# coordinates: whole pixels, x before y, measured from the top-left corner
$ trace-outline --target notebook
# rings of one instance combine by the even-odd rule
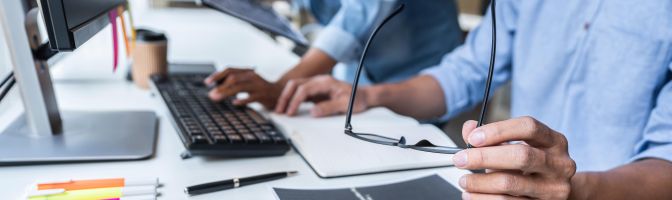
[[[433,175],[424,177],[395,183],[371,186],[334,189],[295,189],[273,188],[276,195],[276,199],[281,200],[311,200],[315,199],[326,200],[371,200],[375,199],[396,200],[421,199],[424,200],[440,200],[461,199],[461,191],[441,177],[437,175]]]
[[[328,178],[394,171],[448,166],[452,166],[452,155],[430,153],[390,146],[380,145],[360,140],[344,134],[345,115],[322,118],[313,118],[308,113],[310,106],[303,105],[297,117],[290,117],[282,115],[270,114],[273,121],[277,123],[279,128],[290,138],[294,147],[308,163],[319,177]],[[408,143],[414,143],[426,138],[435,144],[445,146],[456,146],[440,129],[432,125],[421,124],[412,118],[401,116],[385,108],[375,108],[363,113],[354,115],[352,121],[353,131],[373,133],[394,138],[406,137]]]

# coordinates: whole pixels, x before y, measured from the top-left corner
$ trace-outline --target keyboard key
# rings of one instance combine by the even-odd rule
[[[213,138],[214,143],[228,143],[227,138],[223,135],[214,135]]]
[[[251,133],[241,133],[241,134],[247,143],[257,143],[258,141],[256,137]]]
[[[230,143],[242,143],[244,142],[243,138],[239,135],[235,134],[230,134],[232,135],[226,134],[227,138],[232,142]]]
[[[193,144],[208,144],[208,142],[207,138],[206,138],[202,135],[196,135],[191,137]]]

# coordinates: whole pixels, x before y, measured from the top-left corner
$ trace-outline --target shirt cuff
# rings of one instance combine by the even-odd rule
[[[647,142],[650,143],[646,145],[647,148],[643,151],[635,155],[630,161],[630,162],[634,162],[640,160],[648,158],[653,158],[665,160],[671,162],[672,162],[672,149],[672,144],[668,143],[659,143]]]
[[[446,113],[436,120],[441,121],[446,121],[455,116],[461,113],[469,108],[468,92],[466,87],[464,87],[464,81],[459,81],[461,80],[460,76],[457,76],[458,72],[449,68],[449,66],[443,66],[439,65],[439,66],[432,67],[421,71],[421,75],[428,75],[434,78],[439,84],[443,92],[446,108]]]
[[[358,52],[361,52],[362,46],[356,38],[351,34],[337,27],[331,26],[327,26],[325,29],[324,28],[314,42],[313,46],[323,51],[338,62],[347,62],[357,58]]]

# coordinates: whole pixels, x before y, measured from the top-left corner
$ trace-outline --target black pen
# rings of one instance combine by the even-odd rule
[[[291,176],[298,173],[295,171],[289,171],[287,172],[281,172],[259,175],[250,177],[242,178],[235,178],[233,179],[214,182],[191,186],[185,188],[185,193],[189,195],[196,195],[231,189],[254,184],[271,181]]]

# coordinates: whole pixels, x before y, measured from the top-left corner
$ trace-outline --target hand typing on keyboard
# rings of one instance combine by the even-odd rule
[[[260,102],[265,108],[270,110],[274,109],[276,102],[282,91],[282,86],[266,81],[251,69],[228,68],[226,70],[214,73],[204,80],[205,85],[214,86],[207,95],[214,101],[220,101],[228,98],[235,97],[238,93],[245,92],[249,94],[249,97],[245,99],[233,99],[233,105],[245,105],[252,102]]]
[[[214,102],[208,97],[208,93],[212,94],[202,80],[206,78],[207,74],[176,74],[168,77],[153,79],[153,83],[163,99],[169,111],[171,120],[190,155],[201,155],[235,157],[264,156],[282,155],[289,150],[289,144],[285,137],[276,128],[273,123],[251,108],[232,104],[232,99],[225,96],[214,96],[220,101]],[[230,80],[231,76],[225,80]],[[210,83],[215,82],[210,79]]]

